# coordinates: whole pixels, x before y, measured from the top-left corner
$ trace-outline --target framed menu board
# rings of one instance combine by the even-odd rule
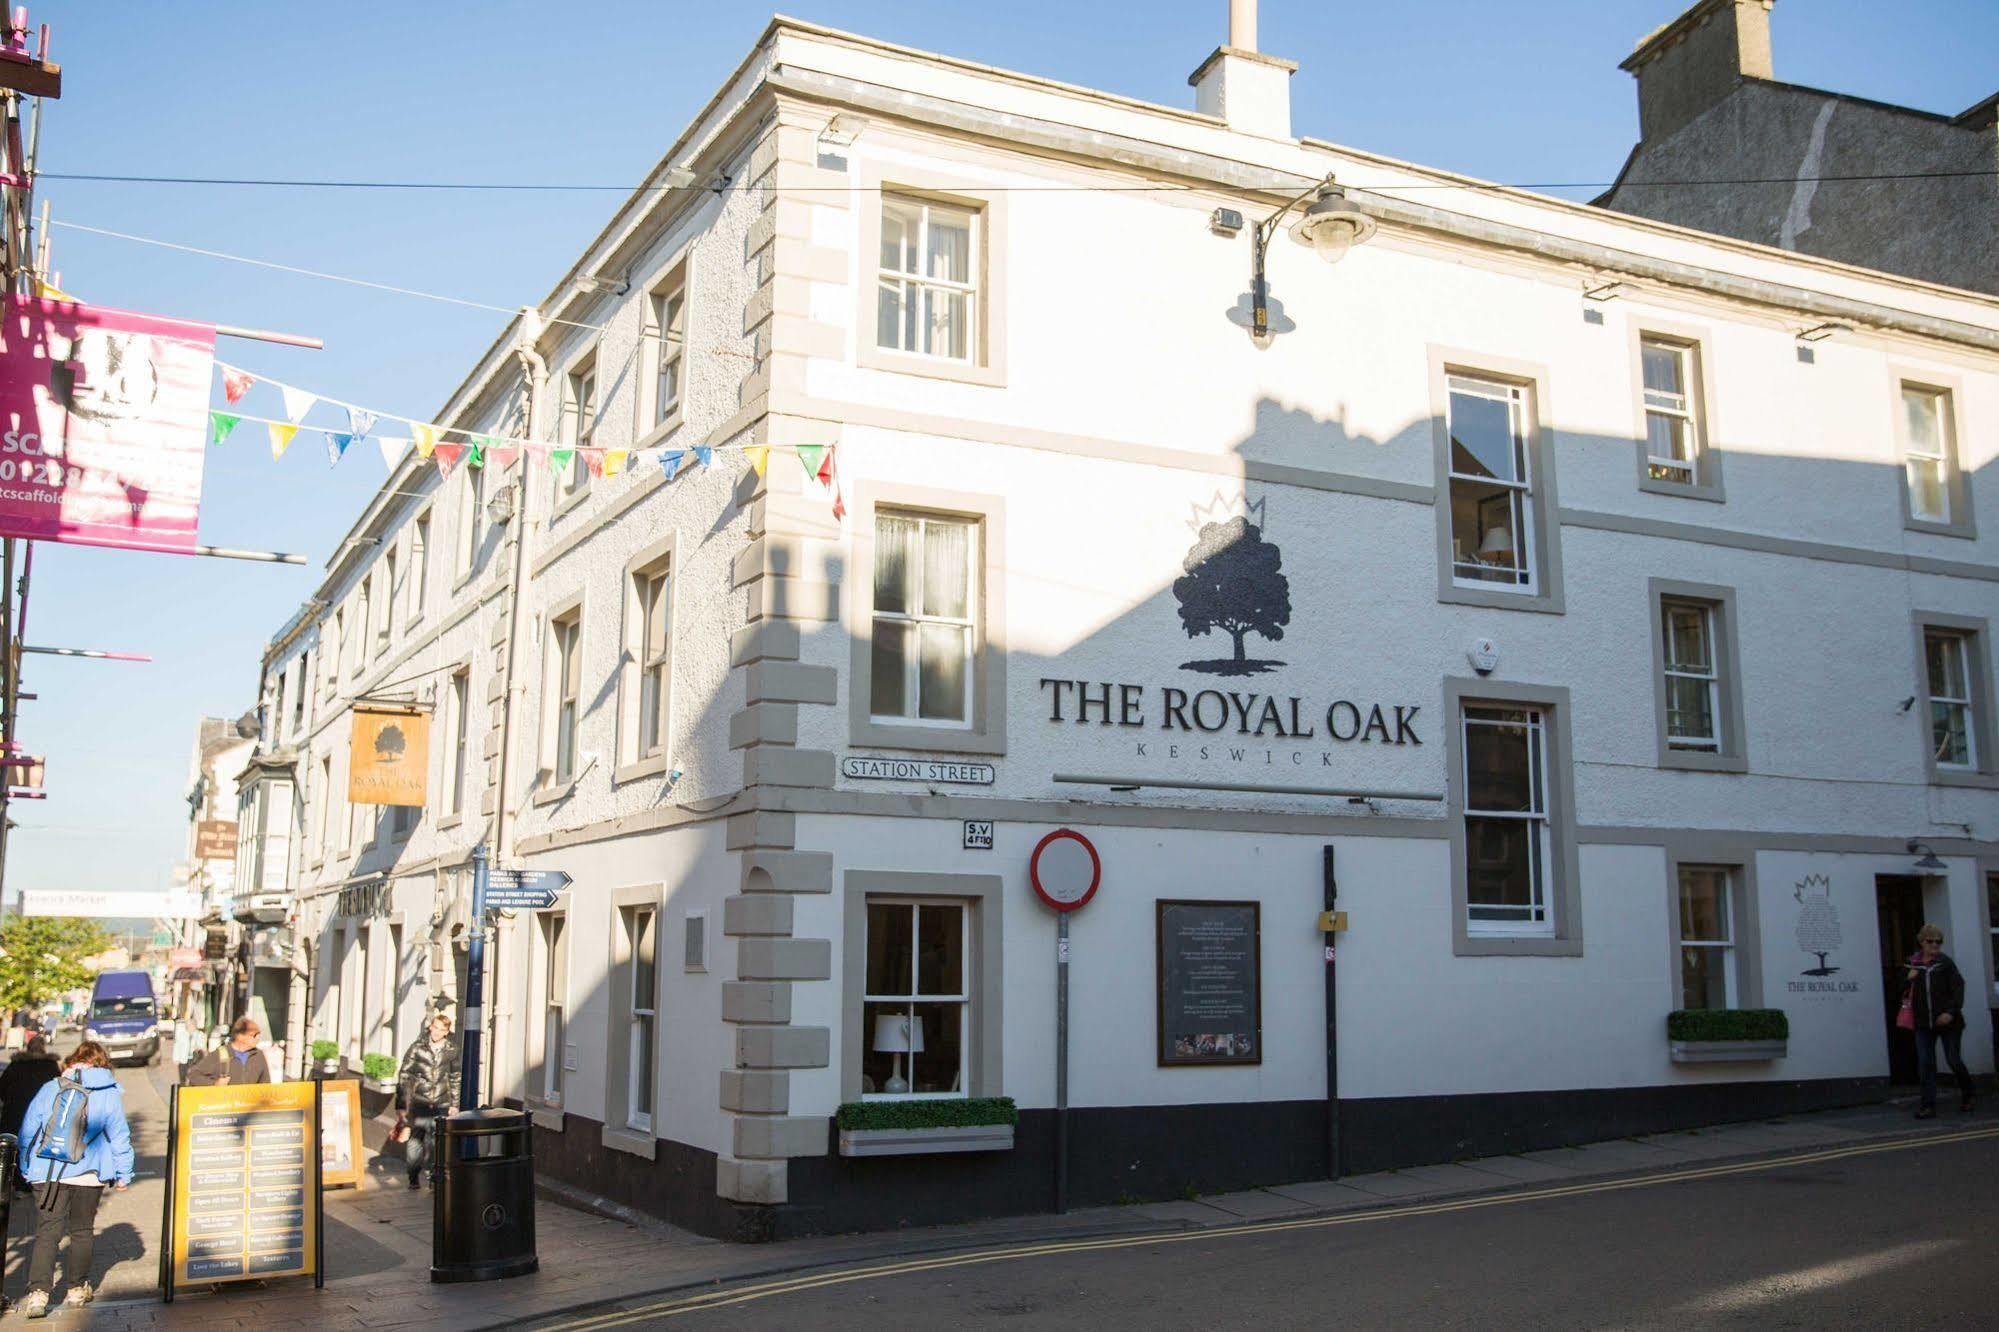
[[[306,1082],[175,1088],[169,1122],[168,1173],[161,1251],[161,1282],[164,1298],[170,1302],[176,1287],[309,1275],[322,1286],[322,1196],[318,1083]]]
[[[363,1171],[360,1090],[358,1079],[321,1080],[321,1180],[324,1187],[359,1186]]]
[[[1161,900],[1156,905],[1158,1006],[1158,1063],[1162,1066],[1232,1064],[1261,1063],[1260,934],[1259,906],[1256,902]]]

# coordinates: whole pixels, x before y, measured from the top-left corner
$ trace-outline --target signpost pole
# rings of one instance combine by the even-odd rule
[[[174,1297],[173,1275],[175,1244],[173,1229],[174,1202],[177,1186],[178,1104],[181,1088],[177,1084],[170,1089],[168,1129],[165,1163],[165,1182],[161,1236],[160,1282],[163,1302],[171,1304]]]
[[[324,1181],[323,1114],[325,1086],[323,1080],[314,1084],[312,1102],[310,1157],[312,1164],[312,1203],[315,1213],[313,1267],[315,1289],[323,1289],[325,1280],[324,1249],[325,1226],[324,1209]]]
[[[1329,929],[1323,932],[1324,950],[1324,983],[1326,1038],[1327,1124],[1328,1178],[1338,1180],[1341,1176],[1337,1041],[1336,975],[1336,931]],[[1323,849],[1322,875],[1324,911],[1330,916],[1337,908],[1337,886],[1334,845],[1325,845]]]
[[[486,900],[489,883],[488,852],[482,840],[473,850],[473,894],[471,931],[468,943],[468,960],[461,1076],[461,1109],[469,1111],[477,1108],[479,1098],[483,995],[484,939]]]
[[[1064,911],[1057,916],[1056,1004],[1055,1135],[1055,1210],[1058,1214],[1066,1213],[1068,1204],[1068,1088],[1070,912]]]

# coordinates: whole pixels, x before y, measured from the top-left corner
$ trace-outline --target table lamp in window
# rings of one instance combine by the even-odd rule
[[[1485,563],[1511,565],[1513,561],[1513,539],[1509,529],[1504,526],[1495,526],[1487,531],[1479,544],[1478,555]]]
[[[891,1077],[882,1085],[883,1094],[900,1095],[910,1093],[910,1083],[902,1075],[901,1055],[921,1053],[924,1049],[923,1030],[921,1024],[914,1024],[909,1013],[879,1015],[876,1020],[873,1044],[874,1052],[894,1054],[894,1065]]]

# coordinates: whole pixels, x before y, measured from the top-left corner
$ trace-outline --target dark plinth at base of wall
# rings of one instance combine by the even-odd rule
[[[789,1160],[787,1203],[775,1206],[740,1205],[715,1196],[716,1158],[712,1152],[660,1139],[653,1162],[603,1146],[597,1122],[570,1114],[564,1133],[534,1130],[537,1169],[585,1190],[704,1235],[739,1242],[944,1224],[987,1217],[1043,1213],[1054,1209],[1054,1111],[1021,1111],[1012,1151],[873,1157],[821,1156]],[[1342,1174],[1359,1174],[1870,1103],[1888,1094],[1885,1078],[1695,1083],[1646,1087],[1345,1100],[1340,1103]],[[1324,1101],[1076,1108],[1070,1111],[1068,1205],[1072,1208],[1184,1198],[1329,1177]]]

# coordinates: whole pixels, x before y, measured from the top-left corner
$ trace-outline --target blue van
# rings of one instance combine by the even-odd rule
[[[97,976],[85,1025],[84,1038],[102,1043],[114,1063],[125,1059],[140,1064],[150,1063],[160,1048],[158,1013],[151,975],[143,970],[105,971]]]

